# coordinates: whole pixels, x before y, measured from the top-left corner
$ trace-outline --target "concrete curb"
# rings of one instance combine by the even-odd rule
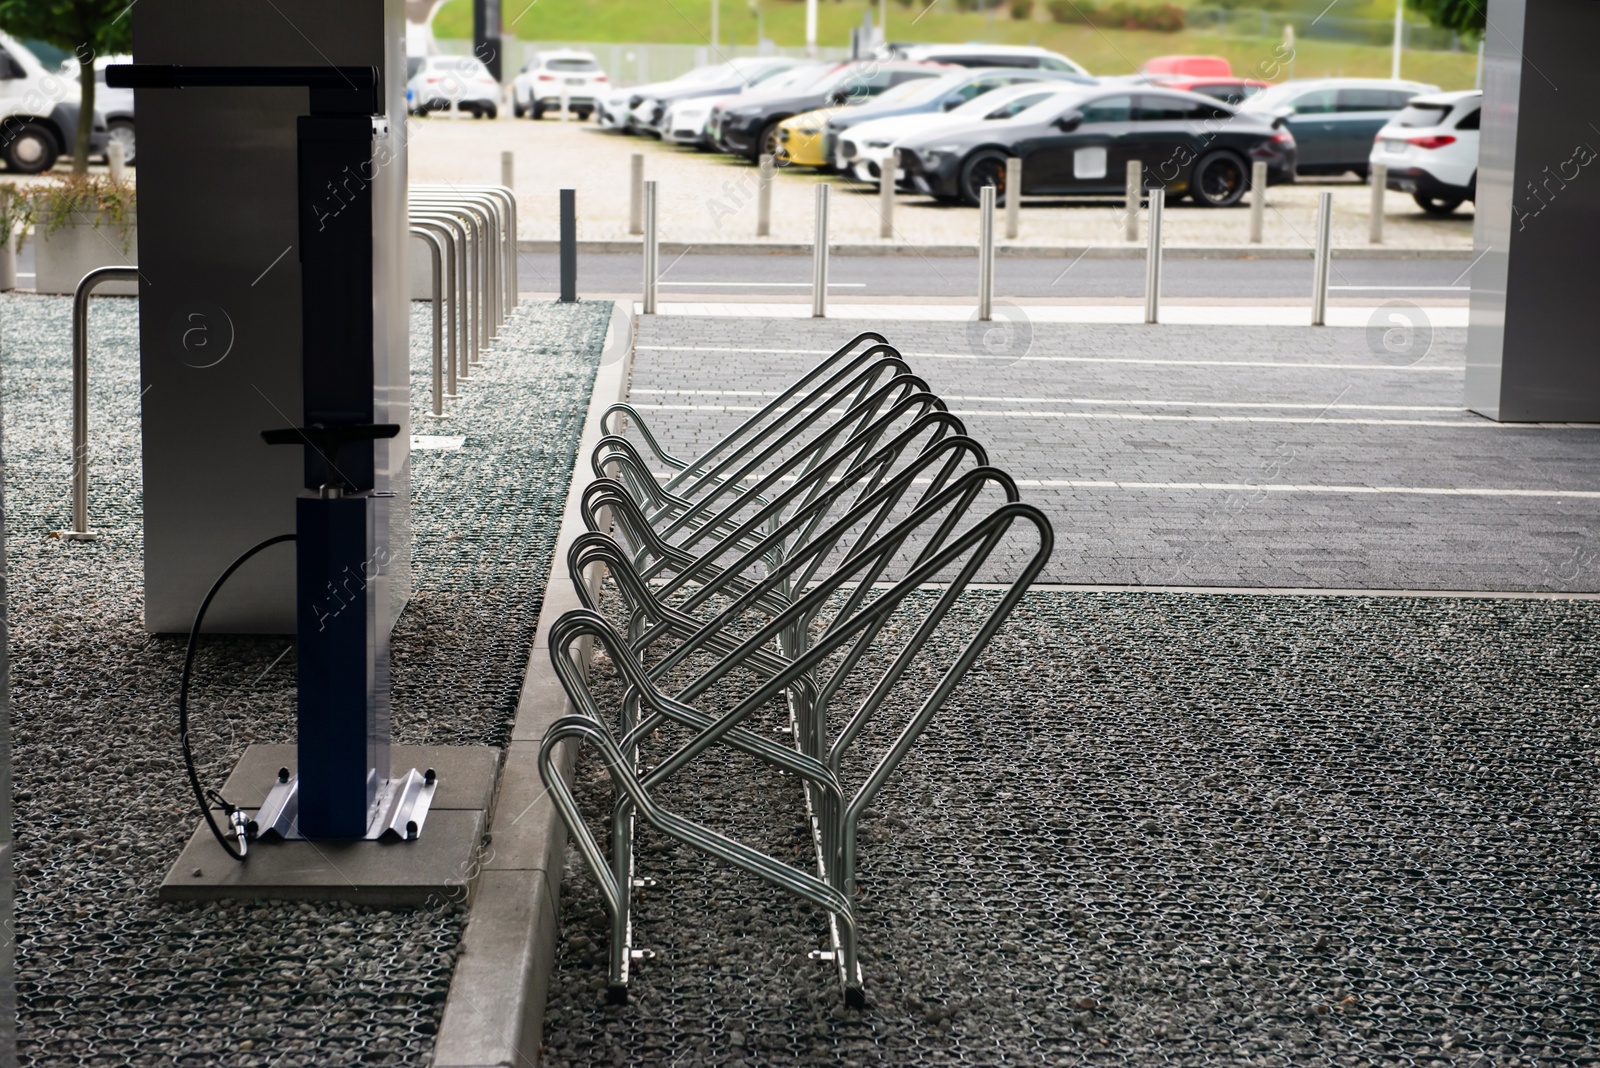
[[[1309,260],[1314,252],[1310,247],[1272,246],[1166,246],[1162,255],[1170,259]],[[1146,253],[1143,241],[1136,244],[1108,246],[1052,246],[997,244],[996,256],[1015,258],[1046,258],[1143,259]],[[705,255],[811,255],[812,246],[808,243],[751,242],[691,243],[661,241],[660,252],[675,255],[692,250]],[[976,244],[920,245],[841,243],[828,246],[832,255],[858,256],[977,257]],[[1439,260],[1471,262],[1473,249],[1368,247],[1334,247],[1334,259],[1395,260]],[[578,253],[642,253],[642,242],[634,240],[578,241]],[[547,240],[518,240],[518,252],[552,254],[559,252],[558,242]]]
[[[579,509],[583,492],[592,480],[588,459],[600,437],[599,420],[608,406],[626,396],[633,353],[633,315],[627,302],[615,302],[585,421],[526,673],[489,818],[489,832],[480,871],[472,890],[468,919],[434,1048],[433,1068],[504,1068],[536,1065],[542,1043],[542,1022],[559,921],[559,894],[566,834],[536,770],[539,745],[549,724],[568,711],[568,701],[551,665],[548,650],[548,629],[561,614],[581,606],[566,563],[571,543],[585,528]]]

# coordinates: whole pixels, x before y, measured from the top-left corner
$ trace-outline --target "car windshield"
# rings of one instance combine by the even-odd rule
[[[567,72],[593,72],[599,70],[599,65],[595,60],[582,58],[559,58],[547,61],[546,66],[548,70]]]
[[[1441,125],[1452,106],[1448,104],[1422,104],[1412,103],[1399,112],[1391,121],[1393,125],[1410,128],[1425,128]]]
[[[782,92],[788,91],[799,92],[808,89],[824,78],[832,68],[827,64],[809,64],[788,70],[772,78],[759,82],[760,87],[763,91]],[[758,84],[752,80],[751,85]]]
[[[968,104],[981,104],[988,109],[983,115],[984,120],[1001,120],[1010,119],[1044,102],[1061,95],[1059,90],[1037,90],[1022,94],[997,106],[991,101],[981,98]],[[969,109],[965,106],[956,112],[958,114]]]

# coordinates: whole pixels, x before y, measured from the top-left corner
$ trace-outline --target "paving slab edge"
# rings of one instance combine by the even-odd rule
[[[489,831],[470,893],[468,918],[434,1047],[433,1068],[504,1068],[536,1065],[542,1044],[542,1023],[559,922],[559,893],[566,834],[538,776],[538,747],[548,724],[568,711],[568,702],[550,663],[547,640],[550,626],[561,614],[581,606],[567,566],[569,545],[585,528],[579,508],[584,491],[593,479],[588,459],[601,435],[598,421],[608,406],[625,398],[632,364],[634,320],[629,302],[616,301],[613,308],[581,435],[527,670],[489,814]]]
[[[996,244],[997,257],[1120,259],[1144,259],[1147,253],[1144,240],[1137,243],[1110,245],[1046,245]],[[1310,260],[1314,250],[1307,246],[1189,246],[1168,244],[1163,247],[1164,258],[1177,259]],[[693,250],[703,255],[812,255],[810,242],[698,242],[660,241],[659,250],[666,254],[680,254]],[[1442,247],[1408,248],[1385,246],[1337,246],[1332,249],[1332,259],[1472,261],[1474,249]],[[863,243],[829,243],[832,255],[866,256],[977,257],[977,244],[904,245]],[[641,253],[642,240],[579,240],[577,246],[578,253]],[[559,252],[559,241],[522,239],[518,243],[518,253],[553,254]]]

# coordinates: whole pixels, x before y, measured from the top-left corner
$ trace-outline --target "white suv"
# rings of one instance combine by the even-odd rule
[[[597,96],[609,88],[607,76],[590,52],[563,49],[540,52],[527,63],[512,83],[513,110],[516,117],[530,116],[537,121],[547,111],[559,111],[563,97],[568,107],[579,120],[586,120],[595,109]]]
[[[1479,148],[1479,131],[1482,91],[1472,90],[1417,96],[1377,133],[1368,165],[1384,164],[1387,168],[1386,188],[1411,194],[1419,206],[1432,215],[1450,215],[1465,201],[1475,201]]]

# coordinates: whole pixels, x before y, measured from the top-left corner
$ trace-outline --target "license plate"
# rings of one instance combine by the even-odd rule
[[[1381,145],[1385,151],[1397,153],[1404,153],[1407,147],[1406,141],[1392,140],[1384,140]]]
[[[565,84],[572,86],[580,86],[585,84],[586,80],[582,78],[565,78]]]

